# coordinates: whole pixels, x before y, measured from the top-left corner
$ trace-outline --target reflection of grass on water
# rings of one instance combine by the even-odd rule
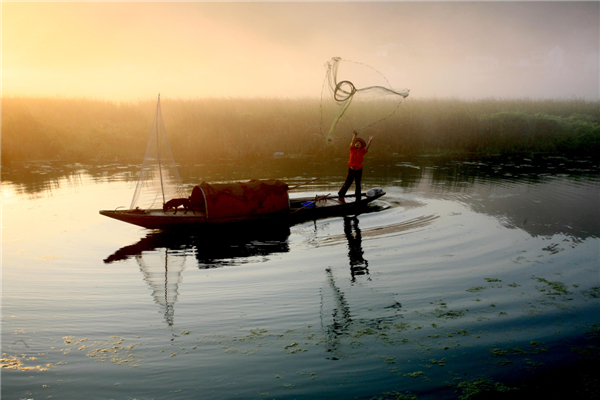
[[[571,100],[488,100],[470,101],[456,99],[434,100],[409,99],[394,116],[370,127],[363,135],[376,135],[376,141],[371,149],[373,156],[383,156],[395,153],[407,155],[441,153],[457,154],[472,153],[489,154],[531,152],[583,154],[597,154],[600,150],[600,118],[598,111],[599,101]],[[278,152],[290,157],[312,155],[346,158],[348,140],[353,129],[370,120],[371,104],[354,103],[352,123],[343,118],[338,126],[336,142],[328,147],[322,132],[320,100],[316,99],[212,99],[178,100],[162,99],[163,116],[175,158],[178,162],[185,163],[223,159],[260,159]],[[139,160],[143,155],[155,108],[155,100],[123,103],[81,99],[18,98],[2,98],[2,159],[4,163],[12,161],[59,159],[83,161],[107,159]],[[381,108],[397,106],[383,101],[374,106]]]

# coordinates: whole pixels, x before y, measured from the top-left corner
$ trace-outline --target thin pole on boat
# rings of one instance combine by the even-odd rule
[[[299,211],[312,205],[317,203],[319,201],[327,199],[331,194],[330,192],[329,194],[319,197],[320,196],[316,196],[314,201],[309,203],[298,209],[292,212],[291,214],[293,214]]]
[[[321,178],[315,178],[313,179],[308,181],[288,188],[290,190],[294,189],[299,187],[313,182],[320,179]]]
[[[162,118],[160,104],[160,93],[158,94],[157,113],[156,121],[157,143],[157,150],[160,180],[161,185],[161,189],[163,200],[163,206],[165,203],[165,199],[163,182],[161,162],[160,148],[159,133],[160,135],[159,126],[159,118]]]

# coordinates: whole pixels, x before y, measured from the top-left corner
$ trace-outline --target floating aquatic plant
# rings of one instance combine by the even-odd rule
[[[508,355],[508,351],[499,349],[492,349],[491,352],[494,356],[506,356]]]
[[[370,400],[417,400],[418,398],[417,396],[408,392],[403,393],[397,392],[386,392],[382,394],[382,397],[374,397]]]
[[[2,369],[16,370],[21,371],[30,371],[34,370],[41,371],[47,371],[53,364],[26,365],[31,361],[38,360],[35,356],[20,355],[22,356],[14,355],[8,355],[3,352],[2,358],[0,360],[0,365]]]
[[[486,398],[483,396],[492,397],[496,393],[505,393],[515,389],[507,386],[499,382],[495,382],[487,378],[481,378],[481,379],[465,381],[458,384],[458,388],[462,390],[462,393],[459,397],[460,400],[470,400],[476,398]]]
[[[564,283],[555,281],[554,282],[546,280],[547,279],[536,277],[537,281],[546,284],[547,286],[546,288],[538,289],[542,292],[545,292],[546,295],[563,295],[571,293],[566,289],[566,285]],[[551,289],[552,291],[547,290]]]
[[[483,286],[474,286],[465,290],[468,292],[473,292],[471,293],[478,292],[479,292],[487,288]]]

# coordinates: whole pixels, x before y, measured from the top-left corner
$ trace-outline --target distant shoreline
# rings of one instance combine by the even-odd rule
[[[561,100],[503,99],[465,100],[455,99],[408,99],[397,108],[395,114],[359,132],[363,136],[375,135],[370,156],[441,154],[449,156],[526,154],[591,155],[600,153],[600,102],[580,99]],[[281,154],[290,157],[316,156],[329,158],[345,157],[352,130],[368,125],[376,113],[387,115],[397,107],[397,103],[381,100],[353,104],[351,118],[341,118],[333,142],[326,142],[323,131],[329,129],[326,116],[335,111],[335,105],[323,105],[319,99],[254,99],[228,98],[230,99],[162,100],[163,117],[175,161],[182,163],[217,160],[224,158],[250,161]],[[155,101],[124,103],[82,99],[8,97],[2,99],[2,165],[15,161],[40,160],[61,160],[77,162],[105,160],[133,161],[142,160],[154,113]]]

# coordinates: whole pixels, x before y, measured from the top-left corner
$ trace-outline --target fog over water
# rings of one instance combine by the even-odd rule
[[[410,98],[429,97],[481,98],[485,97],[578,98],[599,99],[599,64],[600,10],[598,2],[482,2],[348,2],[206,3],[202,2],[162,3],[2,3],[2,95],[81,97],[115,100],[132,100],[152,98],[159,92],[168,97],[193,98],[211,96],[242,97],[287,96],[319,96],[325,73],[324,64],[335,56],[369,65],[385,75],[393,87],[412,89]]]

